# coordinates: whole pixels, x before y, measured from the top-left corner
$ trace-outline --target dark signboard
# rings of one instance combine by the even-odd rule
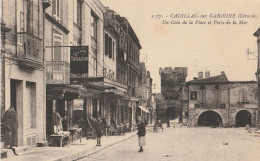
[[[89,58],[88,51],[88,46],[74,46],[70,48],[70,54],[71,52],[70,61],[70,73],[74,75],[87,75],[88,73],[88,62]]]

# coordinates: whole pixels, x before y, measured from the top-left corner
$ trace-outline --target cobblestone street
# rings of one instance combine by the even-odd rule
[[[260,157],[260,153],[258,153],[260,146],[260,141],[258,136],[257,138],[255,132],[249,133],[243,128],[202,128],[204,127],[194,128],[179,127],[175,128],[169,128],[164,130],[164,132],[156,133],[148,132],[146,138],[146,145],[143,153],[138,153],[138,141],[137,136],[124,142],[108,148],[85,158],[80,159],[80,161],[85,161],[116,160],[120,161],[125,160],[134,161],[150,160],[159,161],[161,160],[193,161],[254,161]]]

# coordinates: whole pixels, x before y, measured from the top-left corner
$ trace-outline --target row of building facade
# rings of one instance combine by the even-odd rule
[[[170,118],[175,118],[179,117],[179,121],[185,125],[192,127],[201,126],[230,127],[243,127],[247,124],[253,126],[257,126],[258,122],[258,89],[256,81],[229,81],[224,71],[221,74],[216,76],[210,76],[210,72],[206,70],[204,78],[204,72],[199,72],[197,77],[190,81],[185,81],[187,74],[187,68],[183,67],[160,69],[162,90],[162,94],[167,104],[167,113],[170,114]]]
[[[245,127],[247,124],[254,127],[257,123],[258,106],[257,99],[258,101],[257,82],[255,81],[229,81],[225,73],[223,71],[221,74],[216,76],[203,78],[196,78],[193,80],[186,82],[183,88],[182,92],[185,98],[188,102],[183,108],[183,124],[190,126],[205,126],[228,127]]]
[[[160,68],[161,84],[161,92],[166,102],[168,111],[171,111],[169,118],[174,118],[179,117],[179,121],[185,125],[190,126],[209,126],[232,127],[243,127],[247,125],[253,126],[259,128],[260,122],[260,98],[259,96],[260,90],[260,28],[253,34],[257,39],[257,58],[258,62],[256,76],[256,81],[229,81],[224,71],[221,74],[216,76],[210,76],[210,71],[203,72],[199,72],[197,77],[190,81],[186,82],[187,72],[187,67],[177,67],[173,69],[171,67],[163,68],[165,69]]]
[[[52,112],[59,112],[62,118],[67,116],[71,128],[77,125],[81,118],[87,123],[90,118],[94,118],[99,115],[107,120],[107,125],[111,126],[122,123],[128,123],[135,127],[137,116],[142,116],[150,124],[156,119],[154,99],[152,93],[152,79],[144,64],[140,62],[140,51],[142,47],[136,34],[127,19],[106,7],[98,0],[13,0],[9,1],[2,1],[1,33],[1,79],[1,109],[2,115],[13,104],[18,116],[18,146],[34,146],[38,142],[47,140],[52,131]]]
[[[227,77],[224,72],[221,72],[221,75],[210,77],[210,72],[205,72],[205,79],[203,72],[199,72],[198,75],[194,80],[186,82],[182,89],[181,94],[183,95],[183,99],[188,101],[183,107],[182,110],[182,120],[183,124],[191,126],[210,126],[233,127],[243,127],[247,125],[259,128],[260,122],[260,99],[259,95],[260,91],[260,76],[260,28],[258,28],[256,32],[252,35],[257,38],[257,58],[258,62],[256,76],[256,81],[229,81]]]

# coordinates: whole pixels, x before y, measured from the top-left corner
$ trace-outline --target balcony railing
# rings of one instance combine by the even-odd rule
[[[142,89],[140,88],[134,87],[134,95],[137,97],[142,97],[144,95]]]
[[[70,64],[68,62],[60,61],[46,61],[46,70],[47,84],[70,84]]]
[[[38,68],[43,66],[43,62],[42,45],[42,41],[41,39],[30,34],[25,32],[20,32],[22,33],[17,33],[17,56],[19,60],[20,63],[19,64],[26,67],[34,68]]]
[[[218,103],[198,103],[194,105],[195,108],[208,109],[225,109],[226,108],[226,104]]]
[[[133,87],[128,87],[128,92],[127,90],[128,95],[135,97],[143,98],[142,97],[143,94],[141,88]]]
[[[116,76],[114,72],[108,68],[107,67],[103,67],[103,72],[102,70],[103,74],[103,78],[104,77],[110,80],[117,82]]]
[[[235,108],[233,107],[240,108],[245,108],[245,105],[249,104],[249,102],[236,102],[238,103],[230,104],[230,107]]]

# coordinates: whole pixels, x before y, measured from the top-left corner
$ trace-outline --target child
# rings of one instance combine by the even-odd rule
[[[101,139],[103,128],[103,123],[100,117],[101,116],[97,116],[97,120],[95,122],[95,129],[97,137],[97,145],[95,146],[101,146]]]

